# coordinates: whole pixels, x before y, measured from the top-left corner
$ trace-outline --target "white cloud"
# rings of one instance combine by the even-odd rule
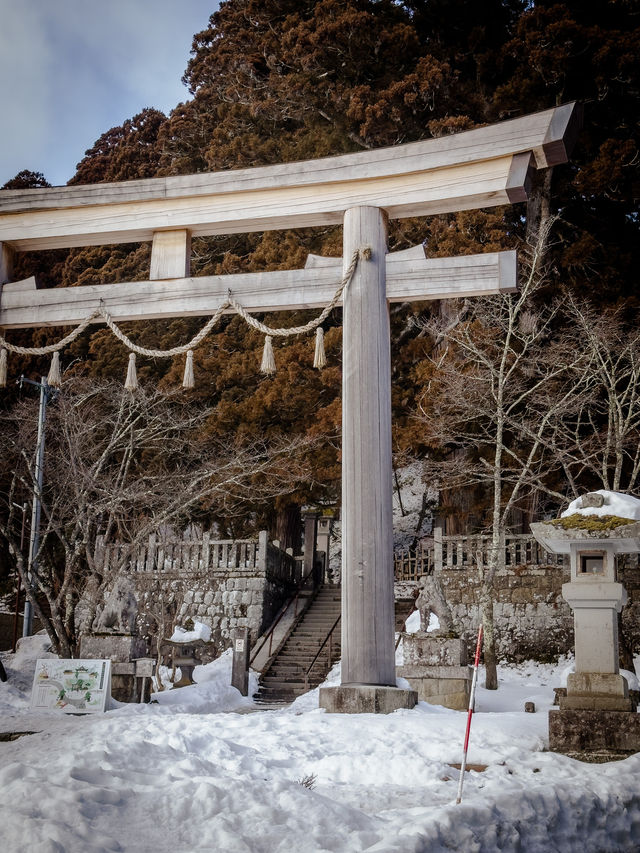
[[[150,105],[167,112],[190,95],[180,81],[189,59],[193,34],[207,26],[208,19],[218,4],[210,0],[39,0],[0,0],[0,112],[3,128],[0,144],[0,186],[23,168],[43,172],[51,183],[63,184],[73,175],[77,162],[100,135]]]
[[[28,4],[0,0],[0,114],[2,118],[2,134],[0,144],[0,161],[4,167],[5,161],[12,165],[29,161],[36,157],[48,128],[49,99],[45,82],[50,78],[51,54],[42,25],[34,9]],[[0,184],[4,181],[0,173]]]

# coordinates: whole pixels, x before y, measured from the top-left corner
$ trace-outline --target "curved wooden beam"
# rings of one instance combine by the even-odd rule
[[[441,138],[348,155],[249,169],[73,187],[0,191],[0,239],[19,251],[85,245],[147,241],[158,231],[186,229],[196,236],[313,226],[341,223],[346,209],[359,205],[383,207],[391,218],[402,218],[512,203],[526,199],[527,174],[531,157],[538,169],[565,162],[579,123],[577,105],[569,104],[543,112]]]

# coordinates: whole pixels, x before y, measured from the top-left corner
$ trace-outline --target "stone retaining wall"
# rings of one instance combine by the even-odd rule
[[[625,588],[628,598],[628,602],[622,613],[623,633],[634,654],[640,654],[640,568],[637,556],[627,558],[627,564],[618,570],[618,578]]]
[[[78,624],[81,633],[128,633],[134,630],[148,641],[150,654],[155,652],[156,638],[169,639],[176,625],[184,625],[189,620],[202,622],[211,628],[211,639],[217,655],[230,646],[234,628],[248,628],[252,643],[264,632],[299,581],[301,562],[269,542],[266,531],[261,531],[256,540],[212,540],[207,534],[199,540],[157,541],[153,535],[146,544],[131,554],[123,544],[99,544],[97,556],[106,572],[112,571],[114,579],[89,627],[89,608],[80,606]]]
[[[529,659],[552,660],[574,649],[573,614],[561,594],[562,584],[569,581],[569,567],[520,565],[498,570],[495,580],[496,595],[494,613],[498,656],[502,659],[516,661]],[[444,567],[435,571],[435,576],[439,578],[457,630],[472,649],[475,644],[479,621],[478,592],[479,586],[475,570],[464,566],[459,568]],[[636,654],[640,651],[640,568],[631,563],[619,568],[619,579],[627,591],[629,601],[623,612],[623,632]],[[415,583],[396,583],[396,599],[407,600]]]
[[[230,646],[232,631],[236,628],[248,628],[252,644],[272,622],[279,608],[291,592],[291,587],[277,582],[256,571],[233,570],[233,572],[214,572],[206,574],[182,574],[166,572],[158,575],[142,574],[131,576],[132,588],[138,603],[139,616],[137,621],[138,633],[148,638],[153,646],[158,629],[168,639],[175,624],[184,624],[188,618],[204,623],[211,628],[211,639],[219,653]],[[162,626],[162,611],[165,620]]]
[[[561,596],[561,585],[569,580],[569,568],[523,566],[499,570],[496,574],[494,615],[496,630],[497,651],[500,658],[519,661],[533,658],[541,660],[552,659],[573,650],[573,618],[570,608]],[[475,572],[468,569],[460,570],[444,569],[438,574],[456,625],[461,635],[471,644],[476,641],[479,620],[479,608],[477,602],[479,584]]]

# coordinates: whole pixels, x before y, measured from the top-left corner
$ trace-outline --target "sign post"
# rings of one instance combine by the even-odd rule
[[[248,696],[250,644],[248,628],[237,628],[232,631],[233,650],[232,665],[232,673],[231,684],[244,696]]]

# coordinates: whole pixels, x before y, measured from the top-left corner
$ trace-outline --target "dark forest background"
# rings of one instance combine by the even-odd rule
[[[249,167],[364,150],[445,135],[577,100],[584,106],[583,128],[569,164],[538,175],[528,204],[390,223],[390,251],[424,243],[428,257],[522,248],[536,238],[542,222],[556,216],[548,241],[543,285],[533,298],[541,305],[569,294],[595,318],[615,318],[620,341],[631,338],[638,325],[639,224],[638,219],[640,8],[630,0],[602,0],[555,3],[514,0],[225,0],[193,42],[184,77],[191,97],[167,115],[149,108],[104,133],[86,153],[69,184],[85,184]],[[225,319],[195,352],[196,389],[185,393],[194,405],[210,409],[200,431],[203,449],[211,440],[223,445],[296,436],[318,439],[297,449],[310,476],[268,503],[247,500],[246,520],[227,518],[218,508],[203,506],[197,518],[206,526],[216,522],[224,535],[239,536],[266,524],[285,546],[295,539],[301,504],[339,501],[340,457],[341,315],[337,309],[325,324],[328,367],[314,371],[311,339],[289,339],[276,345],[277,373],[267,379],[258,372],[263,340],[237,317]],[[456,444],[425,429],[425,417],[438,408],[437,384],[433,385],[434,336],[429,333],[429,319],[448,314],[447,306],[427,303],[392,307],[394,450],[398,467],[409,460],[450,455]],[[302,267],[308,252],[337,256],[342,252],[340,227],[194,239],[191,271],[196,275]],[[73,248],[18,256],[15,278],[36,274],[43,286],[68,286],[148,279],[150,244]],[[125,380],[128,353],[104,328],[93,327],[62,354],[65,376]],[[451,532],[487,526],[482,488],[441,497],[438,511]],[[166,348],[189,339],[203,322],[197,318],[125,326],[141,345]],[[168,390],[180,384],[184,360],[138,361],[139,380]],[[10,382],[21,373],[36,377],[49,370],[45,360],[11,358]],[[534,489],[519,504],[518,524],[523,524],[547,505]],[[61,329],[11,333],[11,340],[27,344],[58,340]],[[25,170],[4,186],[9,189],[47,185],[46,176]],[[551,335],[560,338],[575,321],[555,314]],[[297,325],[309,316],[266,316],[266,323]],[[579,485],[590,488],[602,484],[583,468]],[[1,405],[10,408],[19,392],[9,387]],[[558,475],[551,491],[564,489]]]

